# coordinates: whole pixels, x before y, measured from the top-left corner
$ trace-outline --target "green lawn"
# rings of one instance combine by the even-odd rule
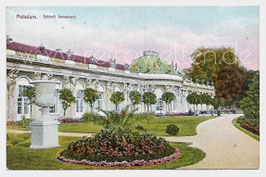
[[[239,118],[235,118],[233,121],[233,125],[241,131],[246,134],[255,139],[259,141],[260,139],[261,138],[257,135],[241,127],[239,123],[238,123],[235,121]]]
[[[169,136],[165,131],[166,127],[170,124],[175,124],[180,128],[178,137],[179,136],[192,136],[197,134],[196,129],[197,125],[204,121],[211,119],[216,117],[157,117],[149,123],[146,121],[141,121],[136,124],[141,125],[148,130],[147,131],[155,133],[158,136]],[[91,122],[87,122],[89,123],[61,123],[59,127],[59,131],[62,132],[66,132],[85,133],[96,133],[100,131],[103,127],[99,125],[95,125]],[[9,129],[29,130],[29,128],[9,127],[6,128]]]
[[[46,149],[35,150],[29,148],[30,144],[30,134],[12,134],[8,133],[7,150],[7,168],[13,170],[45,170],[49,169],[53,170],[66,169],[119,169],[117,168],[93,167],[82,165],[77,165],[60,162],[56,160],[56,154],[63,149],[66,148],[69,143],[78,139],[77,137],[59,137],[59,142],[61,147]],[[182,167],[196,163],[203,159],[205,156],[204,152],[197,148],[188,147],[189,143],[170,143],[175,147],[176,147],[180,150],[181,154],[179,158],[167,163],[151,166],[143,167],[121,168],[124,169],[173,169]]]

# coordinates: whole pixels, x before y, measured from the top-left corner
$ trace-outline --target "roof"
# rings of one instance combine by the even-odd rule
[[[149,52],[144,52],[144,54],[143,56],[136,59],[133,62],[130,66],[130,70],[144,73],[163,74],[175,74],[173,67],[160,58],[159,58],[157,53],[155,52],[153,52],[157,55],[148,55],[148,54],[153,51],[147,51]]]
[[[86,57],[77,55],[73,55],[69,58],[68,59],[68,54],[64,52],[47,49],[46,48],[42,49],[42,50],[38,47],[33,46],[15,42],[12,42],[7,45],[7,49],[13,50],[16,51],[24,52],[36,55],[41,55],[64,60],[72,60],[76,62],[80,62],[88,64],[92,64],[103,67],[107,67],[107,68],[111,66],[110,62],[103,60],[91,59],[94,57]],[[116,64],[116,67],[114,68],[121,70],[125,70],[126,68],[126,66],[122,64]]]

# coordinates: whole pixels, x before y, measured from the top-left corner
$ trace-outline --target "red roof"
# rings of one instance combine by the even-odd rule
[[[125,65],[120,64],[116,64],[116,69],[123,70],[127,69],[126,68]]]
[[[18,43],[17,42],[14,42],[10,43],[7,47],[7,49],[18,51],[23,52],[34,54],[41,54],[41,52],[39,48],[37,47],[32,46]]]
[[[7,49],[24,52],[38,55],[42,55],[54,58],[56,58],[64,60],[68,60],[68,56],[67,53],[46,49],[39,50],[41,48],[28,45],[15,42],[12,42],[7,45]],[[98,59],[92,60],[92,57],[89,58],[87,57],[76,55],[72,55],[69,60],[74,60],[72,61],[80,62],[88,64],[94,64],[98,66],[106,67],[110,67],[110,62],[102,60],[96,60]],[[125,70],[126,66],[121,64],[116,64],[116,69],[123,70]]]

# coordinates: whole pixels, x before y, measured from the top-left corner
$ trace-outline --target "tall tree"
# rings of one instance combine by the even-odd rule
[[[245,84],[248,76],[246,71],[242,68],[235,65],[228,65],[222,69],[218,75],[214,76],[215,87],[216,91],[216,95],[224,100],[234,100],[238,98],[243,92],[245,88]]]
[[[175,95],[173,93],[169,92],[165,92],[164,94],[163,92],[162,99],[164,101],[165,101],[168,108],[168,111],[170,111],[170,103],[175,99]]]
[[[122,92],[116,92],[112,94],[110,100],[114,105],[115,103],[115,111],[119,112],[118,111],[118,105],[125,100],[124,95],[124,93]]]
[[[35,100],[36,92],[36,91],[35,87],[30,87],[32,86],[28,87],[25,91],[24,89],[23,96],[28,97],[29,101],[30,109],[30,116],[32,116],[32,106]]]
[[[252,119],[259,119],[259,112],[260,114],[259,105],[260,98],[259,83],[259,73],[255,74],[251,81],[251,82],[248,87],[248,91],[245,94],[243,99],[241,100],[240,101],[240,107],[247,118]]]
[[[242,93],[245,88],[246,74],[246,70],[240,66],[240,62],[239,58],[235,54],[233,48],[201,48],[193,52],[191,56],[193,61],[191,68],[187,70],[187,76],[195,81],[200,83],[213,82],[216,89],[216,95],[220,98],[224,100],[234,99],[235,101]]]
[[[91,113],[93,113],[93,109],[95,101],[97,101],[99,99],[99,95],[98,91],[95,90],[91,88],[86,88],[84,91],[84,100],[88,103],[90,104],[91,109]]]
[[[187,70],[187,75],[195,81],[206,81],[213,82],[213,77],[214,77],[227,65],[231,65],[233,64],[238,66],[239,64],[239,60],[237,56],[235,54],[233,49],[231,48],[199,48],[191,54],[192,59],[193,63],[191,68]]]
[[[151,105],[156,103],[156,95],[154,93],[150,92],[146,92],[145,94],[144,92],[143,99],[143,103],[147,106],[148,110],[149,113],[150,111],[150,107]]]
[[[63,111],[64,109],[64,115],[65,117],[66,113],[67,108],[71,106],[72,105],[70,104],[75,102],[75,97],[73,95],[72,91],[69,89],[66,88],[59,91],[60,96],[59,94],[59,99],[61,100]]]

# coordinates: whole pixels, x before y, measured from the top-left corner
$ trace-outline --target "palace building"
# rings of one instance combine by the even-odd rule
[[[38,47],[15,42],[11,39],[7,37],[7,48],[6,52],[7,62],[7,121],[14,121],[21,120],[22,116],[30,117],[30,110],[29,99],[23,96],[23,92],[28,86],[32,86],[29,82],[46,78],[46,79],[60,81],[60,85],[55,91],[55,97],[57,97],[57,101],[56,105],[50,108],[50,114],[57,118],[63,117],[63,110],[59,98],[59,89],[68,88],[72,90],[76,100],[67,110],[66,117],[71,118],[80,118],[86,112],[90,111],[90,106],[83,100],[84,88],[93,88],[99,92],[99,98],[96,102],[95,106],[105,110],[114,110],[115,105],[110,100],[111,94],[117,91],[122,91],[125,95],[125,101],[119,105],[120,109],[131,103],[129,96],[130,91],[137,91],[142,94],[146,92],[152,92],[156,94],[157,99],[157,103],[151,106],[152,111],[156,113],[187,113],[190,109],[194,111],[194,106],[189,104],[186,99],[188,94],[195,91],[199,93],[207,93],[214,97],[215,91],[213,85],[201,85],[184,78],[184,74],[182,70],[178,69],[177,65],[169,64],[159,57],[158,53],[151,51],[144,51],[142,56],[133,60],[130,65],[117,64],[115,60],[100,60],[93,57],[86,57],[75,55],[70,51],[64,52],[60,50],[52,50],[48,49],[42,45]],[[175,100],[171,103],[170,108],[166,109],[166,104],[162,101],[161,97],[164,92],[172,92],[175,96]],[[36,118],[40,116],[39,106],[32,105],[32,118]],[[146,112],[145,105],[142,103],[138,105],[138,112]],[[206,105],[203,105],[201,109],[206,109]],[[98,109],[94,109],[96,113]]]

